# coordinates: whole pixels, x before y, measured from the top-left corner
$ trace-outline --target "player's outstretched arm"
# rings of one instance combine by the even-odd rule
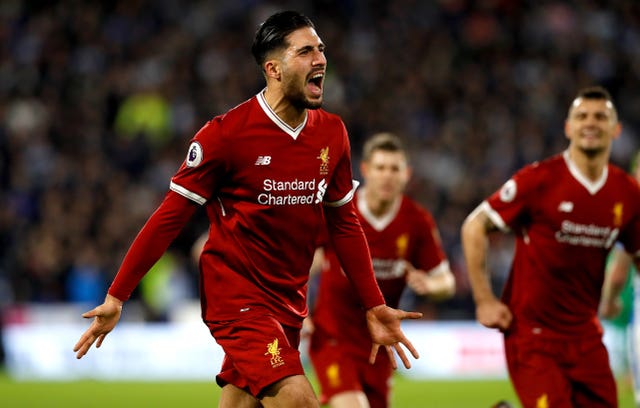
[[[78,359],[83,357],[97,339],[96,347],[100,347],[105,337],[115,326],[120,318],[123,301],[127,300],[134,289],[142,278],[159,259],[176,237],[197,209],[196,203],[177,193],[169,191],[160,205],[147,221],[136,237],[128,251],[111,286],[103,304],[90,311],[83,314],[85,318],[94,318],[92,324],[81,337],[74,347]]]
[[[384,346],[386,349],[393,368],[396,369],[397,365],[392,349],[393,348],[401,359],[406,368],[410,368],[411,364],[400,344],[401,344],[410,351],[414,358],[419,358],[419,354],[410,341],[405,336],[400,327],[400,322],[405,319],[418,319],[422,317],[422,313],[416,312],[407,312],[402,310],[391,308],[383,304],[368,309],[366,313],[367,323],[373,343],[370,358],[370,364],[374,363],[380,346]]]
[[[83,318],[95,318],[90,326],[82,335],[74,347],[74,351],[78,359],[82,358],[88,351],[93,344],[97,339],[96,348],[100,347],[105,337],[116,325],[120,319],[123,302],[113,296],[107,294],[103,304],[83,314]]]

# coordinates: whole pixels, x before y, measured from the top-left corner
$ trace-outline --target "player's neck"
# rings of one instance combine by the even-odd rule
[[[585,153],[579,149],[571,146],[568,150],[568,154],[569,158],[581,174],[591,181],[595,181],[600,178],[606,166],[608,165],[609,155],[609,151],[604,151],[598,154],[592,156]]]
[[[264,92],[264,98],[271,109],[281,120],[294,129],[302,123],[306,119],[307,110],[298,108],[291,104],[289,100],[284,96],[283,92],[271,91],[268,86]]]
[[[390,212],[396,200],[386,201],[388,200],[383,200],[375,196],[375,194],[368,190],[364,189],[362,197],[364,200],[367,208],[372,215],[377,218],[381,218]]]

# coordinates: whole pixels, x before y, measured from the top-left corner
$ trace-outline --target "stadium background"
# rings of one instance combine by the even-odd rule
[[[404,137],[410,147],[414,175],[408,192],[434,213],[459,286],[455,298],[439,304],[407,296],[406,306],[424,312],[427,321],[473,320],[473,310],[459,243],[459,228],[465,215],[521,165],[564,150],[563,122],[569,102],[579,87],[595,83],[608,87],[616,102],[624,128],[622,137],[614,143],[612,161],[626,168],[640,141],[640,4],[635,1],[520,1],[510,0],[370,1],[358,0],[278,1],[236,0],[226,1],[132,0],[110,1],[29,1],[7,0],[0,2],[0,306],[5,324],[18,322],[25,305],[99,304],[133,236],[167,191],[168,180],[183,158],[188,141],[204,122],[258,92],[265,84],[248,50],[257,24],[277,9],[296,8],[312,17],[326,46],[329,65],[325,91],[325,109],[341,114],[351,135],[355,163],[364,138],[377,131],[394,131]],[[191,244],[206,228],[204,212],[199,212],[134,296],[144,312],[135,316],[148,321],[164,321],[173,304],[197,299],[197,272],[190,257]],[[498,236],[491,259],[496,290],[502,286],[510,262],[511,239]]]

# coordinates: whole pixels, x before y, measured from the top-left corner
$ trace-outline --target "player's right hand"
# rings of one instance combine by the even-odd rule
[[[506,331],[510,326],[513,319],[513,316],[508,306],[496,298],[492,298],[476,303],[476,317],[479,323],[489,328],[496,328],[502,331]]]
[[[87,318],[94,318],[93,322],[80,338],[74,347],[73,351],[77,352],[76,356],[78,360],[85,355],[97,339],[96,348],[100,347],[106,335],[113,329],[120,319],[123,302],[111,295],[107,295],[103,304],[83,314],[82,317]]]

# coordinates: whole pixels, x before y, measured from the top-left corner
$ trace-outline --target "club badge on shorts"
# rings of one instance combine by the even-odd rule
[[[273,368],[281,366],[285,364],[284,360],[281,358],[280,353],[281,348],[279,348],[279,342],[276,337],[273,342],[267,345],[267,351],[264,355],[270,355],[270,362]]]

